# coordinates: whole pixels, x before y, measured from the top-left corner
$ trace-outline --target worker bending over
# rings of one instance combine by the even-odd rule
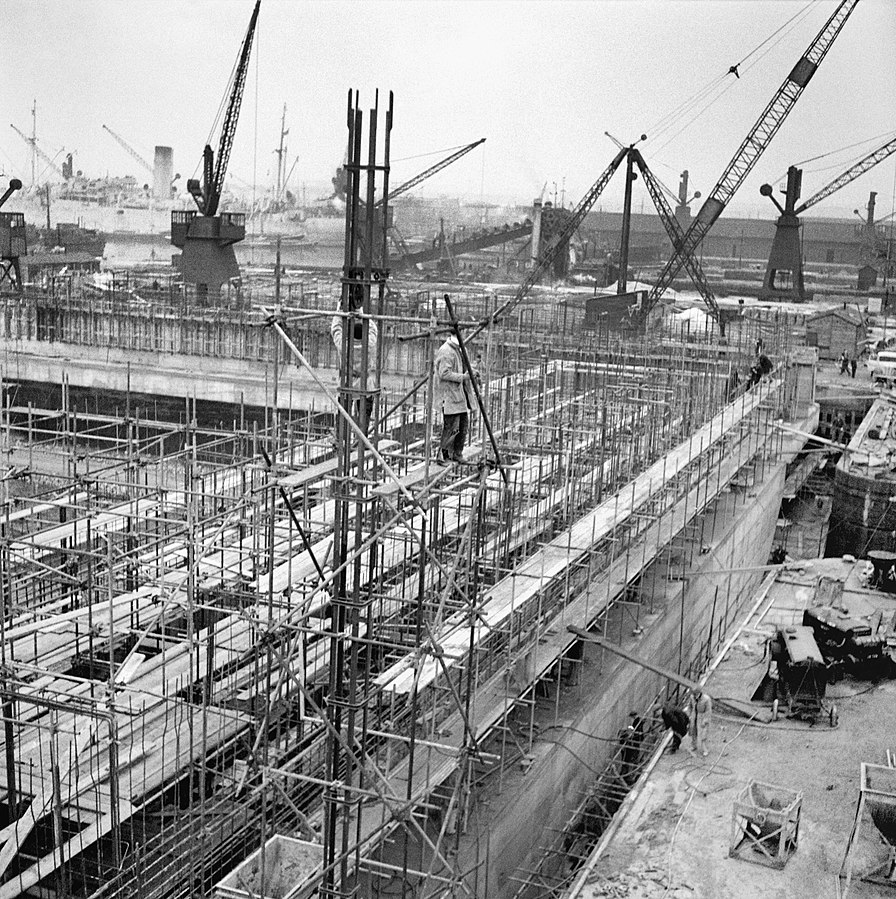
[[[661,716],[664,728],[672,731],[672,739],[669,752],[673,753],[677,751],[689,731],[690,721],[688,714],[679,706],[671,702],[662,705]]]

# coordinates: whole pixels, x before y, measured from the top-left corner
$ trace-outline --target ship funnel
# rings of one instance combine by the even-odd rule
[[[174,172],[173,165],[173,151],[171,147],[163,146],[155,146],[153,180],[153,198],[158,201],[166,201],[170,199],[170,190]]]

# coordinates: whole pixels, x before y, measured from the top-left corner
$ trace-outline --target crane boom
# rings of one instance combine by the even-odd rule
[[[490,323],[505,315],[523,300],[540,277],[553,263],[559,248],[570,238],[580,225],[612,177],[621,162],[626,156],[628,149],[624,148],[619,151],[605,170],[574,209],[572,214],[554,236],[551,244],[544,252],[539,254],[539,260],[519,287],[515,295],[508,300],[491,315],[487,321],[481,324],[473,331],[470,339],[474,337]]]
[[[482,138],[463,147],[389,192],[390,201],[415,187],[422,182],[453,163],[486,141],[486,138]],[[382,200],[376,202],[376,206],[382,205]]]
[[[256,0],[249,26],[240,51],[229,101],[222,128],[216,163],[209,187],[205,195],[206,208],[201,211],[206,215],[214,216],[217,212],[225,176],[234,139],[247,76],[249,59],[261,1]]]
[[[641,173],[648,191],[674,249],[681,245],[684,239],[684,232],[663,193],[663,188],[647,165],[640,151],[633,149],[634,160]],[[688,254],[683,257],[684,264],[694,284],[713,317],[718,321],[721,329],[720,310],[697,257],[692,254]]]
[[[795,214],[800,214],[832,194],[860,176],[887,158],[896,151],[896,136],[889,141],[867,155],[828,184],[803,203],[795,210]]]
[[[153,173],[153,166],[119,135],[103,123],[102,128],[109,133],[124,150],[137,162],[146,170]]]
[[[673,249],[673,253],[647,297],[642,315],[650,311],[681,269],[687,256],[691,256],[757,162],[789,114],[855,7],[860,0],[841,0],[837,8],[785,79],[746,136],[717,183],[701,207],[680,244]]]
[[[64,178],[65,176],[60,167],[56,164],[55,160],[46,154],[33,138],[29,137],[20,130],[13,124],[11,124],[12,129],[30,146],[32,147],[38,156],[44,163],[55,171],[59,175]]]
[[[627,148],[619,151],[605,170],[575,208],[572,214],[555,235],[551,245],[540,255],[537,263],[518,289],[507,308],[511,308],[521,302],[541,276],[553,263],[559,248],[578,228],[610,180],[627,153]],[[508,310],[502,309],[502,313]]]

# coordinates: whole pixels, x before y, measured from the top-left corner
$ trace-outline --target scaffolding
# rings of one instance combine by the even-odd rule
[[[122,409],[81,406],[66,383],[57,408],[23,403],[7,374],[0,427],[4,457],[0,554],[0,682],[5,754],[0,781],[0,899],[29,895],[80,897],[286,896],[283,870],[270,873],[291,839],[304,847],[301,889],[327,897],[491,895],[489,843],[466,838],[483,812],[476,799],[485,782],[506,782],[537,740],[536,703],[576,688],[582,645],[566,629],[571,624],[607,632],[639,623],[652,609],[659,579],[644,576],[654,565],[679,578],[708,539],[715,503],[746,502],[749,487],[781,451],[776,419],[788,414],[794,392],[788,380],[792,322],[742,320],[729,327],[728,341],[585,331],[541,301],[496,322],[497,296],[456,291],[448,308],[436,294],[417,293],[413,317],[390,307],[385,232],[392,109],[375,106],[365,120],[356,96],[350,95],[346,258],[339,296],[282,291],[245,313],[166,313],[104,307],[105,300],[66,296],[51,322],[53,338],[104,347],[111,319],[131,322],[137,342],[216,318],[218,333],[254,333],[255,344],[228,343],[233,353],[264,356],[276,386],[284,366],[298,366],[317,384],[329,407],[291,411],[276,394],[260,418],[238,410],[226,425],[205,420],[192,399],[175,419],[128,395]],[[453,326],[488,324],[470,351],[484,375],[465,467],[434,464],[438,425],[430,375],[435,350]],[[734,375],[749,368],[758,334],[777,368],[754,387]],[[608,722],[606,761],[625,784],[637,769]],[[392,364],[415,374],[411,390],[393,391],[381,381],[387,351]],[[580,815],[605,818],[612,803],[598,785]],[[334,317],[360,341],[345,340],[339,359],[327,339]],[[7,336],[29,318],[26,300],[5,307]],[[217,352],[185,342],[165,344],[168,352]]]

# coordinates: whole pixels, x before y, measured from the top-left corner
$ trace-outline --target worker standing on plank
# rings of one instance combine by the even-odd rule
[[[435,359],[435,382],[437,403],[441,406],[443,415],[443,426],[440,444],[440,458],[445,461],[464,462],[463,453],[469,427],[470,401],[468,390],[471,375],[464,370],[459,340],[456,335],[451,334],[437,352]]]
[[[692,690],[693,713],[692,718],[693,723],[691,732],[693,749],[703,757],[707,757],[706,741],[711,724],[712,710],[712,702],[710,696],[699,688]]]

